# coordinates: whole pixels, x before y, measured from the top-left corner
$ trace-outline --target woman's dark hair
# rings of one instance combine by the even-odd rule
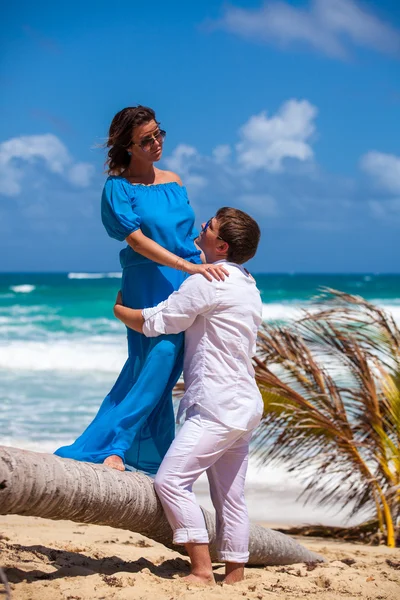
[[[227,207],[223,207],[218,210],[215,217],[218,222],[218,236],[229,245],[227,260],[238,264],[242,264],[248,261],[255,255],[258,245],[260,237],[260,230],[256,221],[246,213],[238,209]]]
[[[130,160],[128,149],[131,144],[133,129],[138,126],[153,120],[157,122],[155,113],[151,108],[140,105],[124,108],[115,115],[110,126],[108,139],[106,145],[109,149],[106,163],[108,166],[108,173],[118,175],[129,166]]]

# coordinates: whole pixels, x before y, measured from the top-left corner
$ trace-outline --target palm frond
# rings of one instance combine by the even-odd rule
[[[342,507],[352,504],[352,513],[384,510],[387,528],[389,504],[393,519],[399,514],[400,480],[400,331],[393,319],[381,309],[361,298],[326,288],[317,299],[316,307],[303,313],[301,318],[287,326],[264,325],[260,333],[258,344],[258,355],[255,361],[256,378],[264,400],[265,412],[254,447],[260,460],[284,464],[292,471],[305,477],[304,498],[315,497],[324,505],[339,501]]]

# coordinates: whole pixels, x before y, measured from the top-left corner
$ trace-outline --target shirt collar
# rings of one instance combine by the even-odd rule
[[[219,264],[224,263],[226,264],[237,268],[247,277],[254,279],[249,272],[244,266],[237,263],[230,262],[226,259],[220,259],[216,261],[212,264]]]

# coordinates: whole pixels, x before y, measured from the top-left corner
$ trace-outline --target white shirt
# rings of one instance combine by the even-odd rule
[[[194,404],[198,404],[214,416],[217,420],[231,428],[246,430],[256,427],[262,414],[263,404],[255,379],[251,358],[255,353],[258,328],[262,321],[262,304],[260,294],[253,279],[242,266],[224,261],[217,261],[222,262],[231,275],[223,281],[208,281],[200,274],[193,275],[186,279],[179,289],[155,307],[143,309],[142,314],[144,319],[143,332],[148,338],[164,334],[174,334],[185,331],[184,371],[185,393],[181,401],[178,413],[178,421],[183,412]]]

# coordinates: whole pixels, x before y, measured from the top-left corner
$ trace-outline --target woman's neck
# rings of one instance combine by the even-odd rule
[[[155,166],[151,163],[141,164],[136,161],[130,163],[129,167],[123,172],[123,176],[129,179],[132,179],[139,182],[148,183],[152,183],[155,179],[156,175]]]

